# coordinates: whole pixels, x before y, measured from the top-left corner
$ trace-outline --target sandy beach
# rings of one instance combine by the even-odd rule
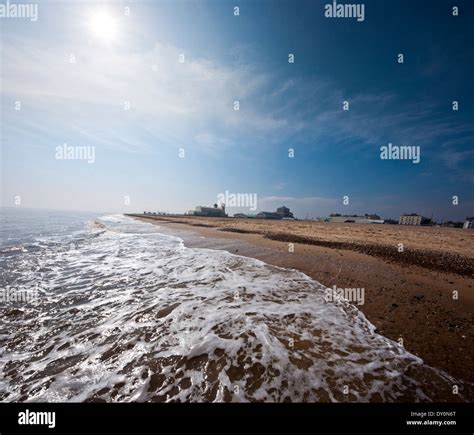
[[[357,306],[375,326],[380,334],[397,341],[402,339],[404,347],[433,367],[438,368],[463,381],[474,382],[471,364],[474,357],[474,334],[472,329],[474,306],[473,288],[474,254],[474,231],[432,227],[416,227],[389,225],[333,224],[308,221],[274,221],[262,220],[132,215],[138,218],[179,232],[187,246],[221,249],[240,255],[256,258],[276,266],[299,270],[328,287],[349,288],[363,288],[365,292],[364,304]],[[403,252],[398,251],[403,243]]]

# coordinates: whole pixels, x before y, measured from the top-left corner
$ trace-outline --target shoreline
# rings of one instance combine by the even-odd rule
[[[443,271],[451,267],[439,270],[406,262],[400,263],[383,256],[373,255],[363,250],[354,250],[342,237],[338,240],[331,240],[326,236],[321,244],[307,243],[304,237],[297,242],[286,242],[295,236],[302,237],[289,232],[280,241],[267,237],[259,231],[254,232],[237,220],[228,223],[233,227],[226,227],[222,220],[201,218],[186,219],[167,217],[152,217],[140,215],[128,215],[144,221],[182,232],[180,236],[188,247],[220,249],[236,254],[258,259],[274,266],[299,270],[327,287],[354,288],[365,288],[365,304],[356,305],[376,328],[378,333],[397,342],[401,338],[406,349],[424,360],[428,365],[445,371],[456,378],[469,383],[474,383],[472,364],[474,357],[474,335],[472,329],[474,306],[474,279],[461,274]],[[287,243],[294,243],[294,252],[289,252]],[[453,299],[453,290],[459,291],[458,299]],[[266,221],[266,227],[276,226],[271,222]],[[377,244],[372,240],[368,245],[372,246]],[[417,245],[417,252],[423,251]]]
[[[262,220],[236,219],[181,217],[171,217],[149,216],[130,214],[129,216],[171,223],[187,225],[196,228],[213,228],[219,231],[240,234],[247,234],[260,235],[267,239],[288,243],[319,246],[328,248],[354,251],[404,265],[405,264],[418,266],[436,271],[452,273],[472,278],[474,277],[474,257],[471,251],[467,250],[458,251],[463,245],[446,246],[446,238],[435,249],[429,248],[421,241],[408,240],[406,244],[402,242],[403,238],[395,239],[392,243],[380,242],[380,240],[370,241],[366,239],[352,239],[344,238],[338,240],[336,234],[330,234],[325,237],[316,237],[306,231],[296,231],[287,225],[277,231],[268,229],[282,221],[265,221],[268,225],[262,224]],[[403,231],[410,231],[413,227],[417,231],[430,228],[400,226]],[[319,224],[319,230],[323,226],[337,228],[337,224]],[[471,245],[474,249],[474,237],[470,238]],[[373,229],[374,225],[365,224],[369,229]],[[348,224],[354,228],[362,224]],[[465,241],[463,237],[458,237],[460,241]],[[466,236],[472,236],[467,231]],[[450,230],[444,228],[440,231]],[[376,225],[383,228],[384,226]]]

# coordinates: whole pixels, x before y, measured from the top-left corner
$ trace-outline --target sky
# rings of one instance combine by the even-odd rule
[[[474,2],[458,0],[364,0],[364,20],[325,17],[325,1],[281,0],[177,0],[110,2],[38,1],[38,19],[1,17],[1,206],[116,212],[164,211],[181,213],[200,205],[213,205],[221,193],[257,194],[257,211],[272,211],[285,204],[300,218],[322,217],[332,213],[353,214],[376,213],[385,218],[397,218],[402,213],[418,213],[439,220],[461,220],[474,214],[474,29]],[[389,145],[419,147],[421,161],[381,159],[381,147]],[[227,209],[229,213],[251,211],[244,206]],[[70,149],[74,158],[61,158],[60,151]],[[453,16],[453,5],[459,8],[458,16]],[[458,111],[453,110],[453,101],[458,101]],[[81,149],[92,153],[85,159]]]

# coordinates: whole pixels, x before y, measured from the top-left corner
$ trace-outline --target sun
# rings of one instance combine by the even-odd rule
[[[99,10],[92,14],[89,22],[89,26],[92,33],[95,37],[101,40],[106,42],[110,42],[116,39],[117,35],[117,23],[115,19],[111,14],[104,10]]]

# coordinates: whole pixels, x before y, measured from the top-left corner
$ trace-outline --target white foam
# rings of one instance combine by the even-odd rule
[[[71,249],[55,244],[42,252],[9,259],[8,270],[20,271],[23,283],[40,282],[47,290],[41,299],[26,306],[23,314],[5,316],[0,338],[5,347],[0,357],[4,380],[0,384],[0,396],[7,400],[46,401],[79,401],[97,399],[112,401],[226,400],[309,401],[432,400],[440,389],[449,388],[451,378],[424,365],[422,361],[395,343],[375,333],[375,328],[358,309],[343,300],[327,303],[325,287],[300,272],[273,267],[260,261],[215,250],[186,248],[180,238],[160,234],[155,226],[114,214],[91,226],[91,235]],[[350,394],[343,394],[347,385]]]

